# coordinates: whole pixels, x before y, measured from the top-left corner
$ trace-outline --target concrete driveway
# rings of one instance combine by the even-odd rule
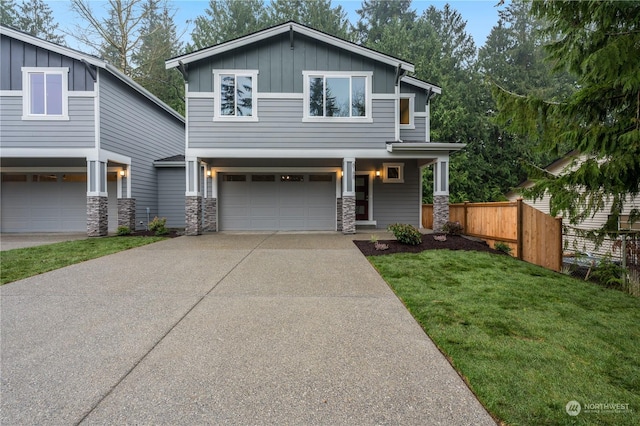
[[[495,423],[386,284],[347,237],[339,234],[221,234],[181,237],[93,260],[0,287],[1,305],[1,425],[32,424],[392,424],[490,425]]]

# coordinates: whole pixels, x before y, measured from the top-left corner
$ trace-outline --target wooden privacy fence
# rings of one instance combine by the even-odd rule
[[[453,222],[457,221],[463,226],[463,234],[483,239],[493,248],[498,241],[504,243],[511,247],[513,255],[519,259],[557,271],[562,269],[562,219],[552,217],[524,203],[520,200],[514,202],[470,203],[449,204],[449,220]],[[422,205],[422,228],[432,229],[433,225],[433,205]]]

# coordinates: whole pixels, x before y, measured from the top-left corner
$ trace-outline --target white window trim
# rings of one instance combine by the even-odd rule
[[[404,183],[404,163],[383,163],[383,183]],[[398,172],[399,178],[388,178],[388,168],[398,168]]]
[[[408,99],[409,101],[409,124],[404,124],[400,123],[400,130],[404,129],[411,130],[415,129],[415,94],[411,93],[400,93],[400,99]],[[400,108],[400,100],[398,102],[398,108]],[[399,113],[399,121],[401,115]]]
[[[68,101],[69,97],[68,88],[68,77],[69,67],[22,67],[22,77],[23,111],[22,120],[62,121],[69,121],[68,108]],[[32,114],[30,110],[31,89],[29,75],[33,73],[58,74],[62,75],[62,115]]]
[[[323,71],[303,71],[303,106],[304,110],[302,122],[308,122],[323,123],[330,122],[353,123],[373,123],[372,112],[372,82],[373,72],[367,71],[357,72],[347,71],[341,72],[335,71],[331,72]],[[321,77],[325,78],[338,77],[365,77],[366,103],[366,115],[363,117],[322,117],[310,116],[309,111],[310,96],[309,89],[309,77]]]
[[[228,122],[255,122],[259,121],[258,116],[258,95],[257,91],[259,70],[213,70],[214,78],[214,90],[213,94],[214,100],[214,114],[213,121]],[[220,76],[230,74],[236,77],[252,77],[252,109],[253,107],[252,116],[231,116],[221,115],[220,110],[221,101],[220,97],[221,93],[219,88],[220,86]]]

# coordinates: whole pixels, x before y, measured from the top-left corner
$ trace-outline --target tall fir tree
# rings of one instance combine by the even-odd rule
[[[355,38],[360,43],[374,49],[380,43],[384,29],[396,19],[408,26],[416,20],[416,11],[411,9],[411,0],[363,0],[360,8],[355,12],[360,16],[355,28],[356,35]]]
[[[53,13],[49,5],[42,0],[25,0],[17,8],[17,13],[13,24],[19,29],[32,35],[57,44],[65,44],[64,36],[59,33],[58,24],[54,21]]]
[[[141,41],[139,49],[132,55],[132,61],[136,67],[134,74],[135,80],[152,93],[180,113],[184,113],[184,83],[180,74],[175,69],[167,70],[165,66],[165,59],[173,57],[181,53],[181,45],[174,20],[174,13],[165,1],[161,4],[153,0],[148,0],[143,6],[145,11],[140,30],[141,34]]]
[[[17,7],[14,0],[0,0],[0,24],[11,26],[15,26],[17,18]]]
[[[189,52],[207,47],[263,29],[264,24],[267,20],[265,7],[261,0],[209,0],[209,6],[205,11],[205,15],[197,16],[194,22],[195,26],[191,34],[192,42],[186,47]]]
[[[609,1],[592,2],[540,1],[532,4],[532,16],[545,22],[545,33],[552,41],[547,45],[548,59],[556,71],[569,70],[577,79],[577,90],[570,95],[555,99],[548,99],[536,94],[520,94],[495,86],[494,92],[499,108],[498,120],[509,130],[538,141],[540,149],[556,153],[566,146],[577,151],[584,157],[567,172],[557,177],[542,173],[533,177],[536,185],[524,194],[537,199],[549,193],[551,214],[564,213],[571,224],[576,224],[604,209],[606,200],[610,202],[609,219],[601,231],[616,230],[618,219],[623,211],[636,219],[640,211],[629,207],[630,198],[640,196],[640,74],[637,69],[640,56],[640,3]]]

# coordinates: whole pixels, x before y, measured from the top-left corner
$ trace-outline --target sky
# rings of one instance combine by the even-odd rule
[[[419,15],[431,5],[441,10],[448,2],[467,22],[467,32],[472,36],[477,47],[481,47],[484,43],[492,28],[498,22],[498,9],[496,5],[500,0],[462,0],[440,1],[413,0],[412,5]],[[179,34],[184,32],[183,41],[188,41],[194,26],[187,21],[193,21],[198,15],[204,15],[204,11],[208,6],[209,0],[169,0],[169,3],[176,9],[175,21]],[[66,0],[45,0],[50,6],[59,25],[61,30],[72,33],[78,20],[74,13],[70,11],[70,2]],[[355,24],[359,17],[355,11],[361,7],[361,0],[332,0],[332,6],[341,5],[346,12],[351,23]],[[71,47],[91,53],[81,46],[71,36],[65,35],[66,42]],[[93,8],[97,11],[106,1],[92,0]]]

